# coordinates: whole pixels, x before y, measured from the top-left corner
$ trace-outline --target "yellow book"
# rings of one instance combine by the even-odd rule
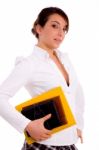
[[[44,124],[44,126],[48,129],[52,131],[52,135],[53,134],[71,126],[76,124],[75,118],[74,117],[67,100],[66,96],[65,96],[63,91],[61,87],[55,87],[57,88],[50,89],[50,90],[39,95],[18,105],[16,107],[17,110],[25,116],[31,120],[33,120],[41,118],[48,114],[51,114],[51,118],[47,120]],[[25,132],[25,137],[28,144],[31,144],[35,141],[28,135],[29,134]]]

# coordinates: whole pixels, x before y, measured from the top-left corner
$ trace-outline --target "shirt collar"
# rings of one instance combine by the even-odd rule
[[[33,56],[35,53],[37,57],[38,56],[42,58],[49,58],[49,53],[45,50],[41,48],[36,45],[35,44],[33,51]],[[58,57],[62,56],[61,55],[61,52],[57,49],[58,50],[55,49],[56,52]]]

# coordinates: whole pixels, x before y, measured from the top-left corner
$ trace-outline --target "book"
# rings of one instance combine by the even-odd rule
[[[67,100],[66,95],[64,95],[64,93],[61,87],[57,87],[52,89],[51,89],[46,92],[43,93],[29,100],[27,100],[23,103],[20,104],[16,106],[16,109],[26,117],[31,120],[39,119],[47,115],[47,114],[51,114],[51,118],[46,121],[45,120],[44,127],[52,131],[53,134],[69,127],[76,124],[76,122],[73,114]],[[30,144],[34,142],[34,141],[27,132],[24,133],[28,144]]]

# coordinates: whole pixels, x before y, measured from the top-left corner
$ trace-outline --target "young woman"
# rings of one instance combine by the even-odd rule
[[[75,144],[79,137],[82,143],[83,141],[82,133],[83,125],[83,121],[84,101],[83,92],[80,84],[77,78],[76,74],[67,54],[62,53],[58,48],[64,39],[68,31],[69,27],[69,22],[68,17],[62,9],[55,7],[50,7],[42,9],[39,14],[34,24],[32,29],[32,33],[36,36],[37,40],[37,44],[34,46],[33,53],[28,57],[18,61],[14,69],[7,79],[4,81],[0,87],[0,112],[1,116],[7,120],[12,126],[22,133],[26,130],[30,135],[36,142],[29,145],[25,140],[22,150],[77,150]],[[8,99],[12,97],[23,85],[26,88],[32,97],[36,96],[42,93],[47,91],[52,88],[59,86],[61,87],[68,98],[69,103],[76,120],[77,124],[69,128],[63,130],[52,135],[50,130],[46,129],[44,126],[44,122],[51,117],[51,114],[39,119],[32,121],[28,119],[24,116],[18,112],[9,104]]]

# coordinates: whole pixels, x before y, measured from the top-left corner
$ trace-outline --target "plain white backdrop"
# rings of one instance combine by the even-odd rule
[[[84,143],[82,144],[78,141],[77,145],[80,150],[88,149],[93,150],[98,149],[99,145],[99,96],[98,92],[99,86],[99,66],[98,68],[99,61],[98,57],[99,43],[98,37],[99,33],[99,15],[98,17],[99,12],[98,8],[99,8],[98,0],[41,0],[35,0],[37,1],[31,0],[0,0],[0,85],[4,79],[9,75],[14,66],[15,60],[17,56],[26,56],[30,54],[36,41],[35,37],[31,33],[32,25],[41,9],[47,6],[56,6],[62,8],[68,15],[70,22],[70,30],[61,46],[61,50],[68,53],[75,68],[79,79],[83,87],[85,96],[85,111],[84,118],[85,122],[84,133]],[[22,146],[24,139],[24,135],[19,133],[12,127],[6,121],[0,117],[0,147],[4,150],[9,149],[20,150]],[[21,89],[10,101],[14,107],[16,105],[22,100],[28,99],[30,97],[25,89]]]

